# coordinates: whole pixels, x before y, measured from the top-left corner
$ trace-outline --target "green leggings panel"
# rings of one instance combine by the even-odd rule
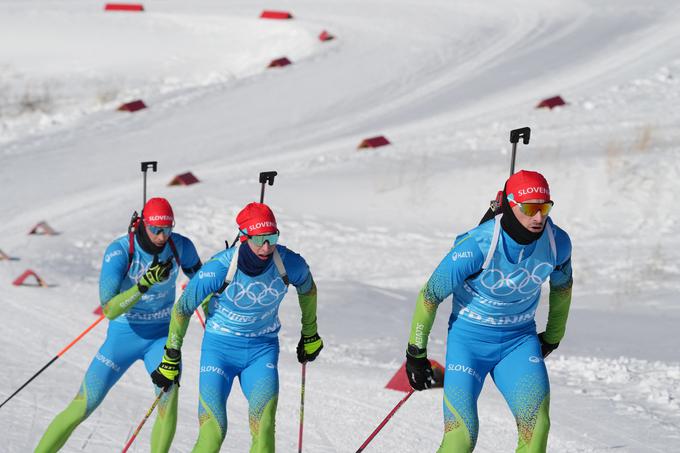
[[[259,418],[250,417],[251,446],[250,453],[271,453],[275,452],[275,417],[278,399],[275,397],[267,403]],[[207,406],[202,400],[200,403],[203,407],[205,411],[200,418],[200,422],[199,437],[192,451],[194,453],[215,453],[219,451],[226,435],[222,430],[217,420]]]
[[[177,418],[178,404],[178,385],[173,385],[171,389],[163,394],[157,408],[157,417],[152,431],[151,440],[151,451],[154,453],[168,453],[175,434]]]
[[[59,451],[64,445],[76,427],[86,419],[87,399],[79,394],[50,424],[36,448],[34,453],[53,453]],[[178,403],[178,388],[174,386],[169,392],[163,394],[157,408],[157,417],[152,431],[151,444],[151,453],[168,453],[174,436],[176,427]]]
[[[67,407],[64,411],[57,415],[41,438],[35,450],[35,453],[53,453],[59,451],[63,446],[77,426],[86,418],[86,411],[87,407],[86,398],[79,394]]]
[[[550,427],[549,412],[549,394],[540,405],[535,417],[535,423],[530,431],[521,418],[516,418],[518,430],[518,441],[516,453],[546,453],[548,437]],[[470,434],[460,416],[450,404],[445,400],[445,404],[447,404],[455,417],[455,421],[446,422],[444,436],[441,444],[437,453],[471,453],[474,449],[474,445]]]

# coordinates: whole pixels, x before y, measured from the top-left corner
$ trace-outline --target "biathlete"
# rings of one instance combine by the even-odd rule
[[[408,378],[415,391],[433,386],[432,372],[426,349],[437,308],[448,296],[453,295],[453,309],[449,319],[443,401],[444,433],[439,452],[459,453],[472,452],[477,441],[479,425],[477,402],[486,377],[489,373],[514,414],[518,430],[517,452],[545,452],[550,424],[549,417],[549,381],[544,359],[560,344],[565,332],[572,290],[571,243],[568,234],[555,225],[548,215],[553,206],[547,181],[540,173],[520,170],[507,180],[502,196],[501,212],[492,219],[457,237],[451,250],[443,259],[420,292],[413,317],[406,357]],[[549,278],[550,284],[548,321],[544,332],[537,334],[534,317],[541,293],[541,285]]]
[[[278,315],[279,307],[291,283],[296,288],[301,309],[301,336],[297,349],[297,357],[300,362],[313,361],[322,349],[323,343],[317,332],[317,289],[308,266],[302,257],[278,243],[279,233],[273,212],[266,204],[250,203],[236,217],[240,233],[238,244],[213,256],[191,280],[173,309],[165,355],[157,370],[152,376],[158,386],[166,389],[179,379],[182,345],[190,317],[199,305],[207,306],[206,329],[202,344],[200,363],[198,419],[200,425],[198,438],[193,451],[202,453],[219,451],[227,432],[226,403],[236,377],[249,404],[249,422],[252,437],[250,453],[275,452],[275,418],[279,389],[278,365],[279,349],[278,333],[281,326]]]
[[[47,429],[36,448],[37,453],[56,452],[64,445],[75,428],[95,410],[109,391],[135,361],[142,359],[148,372],[152,373],[161,361],[175,296],[175,283],[180,267],[188,277],[192,277],[202,265],[194,245],[189,239],[172,231],[175,223],[172,207],[165,198],[152,198],[145,204],[141,218],[130,229],[130,233],[115,240],[106,248],[99,280],[100,299],[104,314],[110,320],[105,341],[91,362],[76,396],[63,412],[57,415]],[[163,394],[158,405],[158,415],[152,431],[151,452],[168,452],[175,432],[177,415],[177,385]]]

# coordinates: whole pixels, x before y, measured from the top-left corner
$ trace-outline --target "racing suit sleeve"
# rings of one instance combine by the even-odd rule
[[[220,288],[227,274],[227,267],[217,259],[213,258],[203,265],[201,269],[190,281],[178,301],[174,304],[171,317],[166,348],[181,350],[184,337],[186,333],[191,316],[198,306],[209,300]]]
[[[317,289],[314,280],[309,272],[308,283],[302,286],[308,286],[309,289],[303,293],[301,289],[303,287],[298,287],[298,299],[301,310],[301,323],[302,327],[301,332],[303,336],[312,336],[317,334]]]
[[[564,263],[556,267],[550,277],[549,307],[547,323],[545,333],[543,337],[546,342],[552,344],[558,344],[564,336],[571,302],[571,295],[573,282],[570,256]]]
[[[290,250],[286,249],[283,257],[283,261],[291,284],[295,285],[298,295],[298,299],[301,311],[301,332],[303,336],[312,336],[318,333],[317,318],[317,289],[308,265],[302,256]]]
[[[437,308],[441,302],[453,293],[454,288],[461,284],[464,280],[481,269],[484,261],[484,257],[476,241],[467,233],[457,238],[452,249],[440,263],[419,293],[411,325],[409,343],[423,351],[414,357],[425,357],[428,340],[436,315]]]
[[[127,272],[128,262],[128,253],[118,241],[109,245],[105,253],[100,274],[99,284],[100,300],[104,314],[108,319],[112,320],[129,310],[141,299],[142,295],[136,284],[126,290],[120,292],[120,288]]]
[[[187,277],[191,279],[201,267],[202,265],[195,246],[191,240],[185,237],[181,236],[182,240],[182,247],[180,260],[182,271]]]

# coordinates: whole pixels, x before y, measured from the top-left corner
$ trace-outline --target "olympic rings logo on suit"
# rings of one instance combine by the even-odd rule
[[[524,267],[516,269],[506,275],[502,270],[496,269],[489,269],[482,275],[481,284],[490,291],[493,295],[500,296],[507,296],[515,293],[524,294],[531,294],[537,291],[552,271],[553,267],[550,263],[543,262],[536,265],[531,272]],[[547,268],[548,272],[544,273]]]
[[[230,284],[227,289],[226,294],[227,299],[231,301],[238,307],[244,309],[250,308],[257,304],[263,307],[269,306],[280,300],[287,293],[287,288],[282,279],[279,276],[268,285],[262,282],[258,281],[251,282],[246,286],[239,282],[235,281]]]

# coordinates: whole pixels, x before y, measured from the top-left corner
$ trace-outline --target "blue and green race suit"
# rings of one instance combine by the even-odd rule
[[[159,261],[173,260],[169,279],[152,285],[143,295],[136,285],[154,260],[154,256],[143,249],[136,236],[131,262],[129,259],[129,240],[127,235],[114,240],[107,248],[103,259],[99,283],[100,299],[104,313],[110,320],[105,341],[96,354],[86,373],[76,397],[51,423],[36,448],[36,452],[56,452],[64,445],[76,427],[96,409],[109,391],[135,361],[142,360],[149,375],[160,363],[164,352],[171,312],[175,297],[175,286],[180,266],[189,278],[202,266],[195,247],[188,238],[173,232],[170,237],[177,253],[176,258],[168,241],[158,256]],[[172,390],[163,394],[158,406],[158,414],[152,433],[151,452],[167,452],[174,436],[177,416],[177,389],[175,385]]]
[[[233,258],[238,255],[238,247],[233,247],[217,254],[203,266],[191,280],[173,310],[167,347],[180,350],[190,317],[196,308],[203,303],[206,310],[206,332],[203,339],[200,364],[198,417],[200,425],[199,436],[193,452],[218,452],[227,434],[226,404],[234,379],[238,377],[241,388],[248,401],[251,438],[251,452],[273,452],[275,448],[275,415],[279,392],[278,365],[279,348],[278,335],[281,326],[278,315],[279,307],[289,287],[272,260],[258,276],[247,275],[238,267],[232,280],[223,292],[220,292]],[[280,245],[276,245],[290,284],[296,287],[302,314],[302,334],[313,335],[317,333],[316,314],[316,287],[307,264],[301,256]]]
[[[564,335],[571,298],[572,277],[571,264],[571,243],[568,235],[548,218],[544,231],[539,239],[526,245],[518,244],[500,226],[500,215],[456,238],[454,245],[435,270],[419,294],[413,319],[409,342],[425,351],[438,306],[449,296],[453,295],[453,308],[449,320],[444,387],[444,435],[439,452],[471,452],[476,444],[478,432],[477,401],[486,377],[489,373],[509,406],[516,420],[519,435],[516,452],[545,452],[549,428],[549,382],[534,319],[543,283],[549,279],[550,286],[548,319],[544,339],[547,343],[558,344]]]

